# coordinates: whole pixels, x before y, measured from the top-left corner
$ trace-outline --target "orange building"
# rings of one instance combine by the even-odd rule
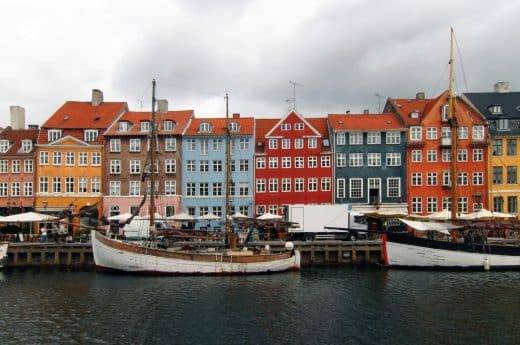
[[[39,134],[36,147],[36,188],[35,209],[41,212],[58,215],[72,215],[73,224],[95,225],[102,211],[103,181],[103,134],[127,109],[127,104],[123,102],[103,102],[103,93],[99,90],[92,90],[92,100],[87,102],[69,101],[63,105],[44,123]]]
[[[446,209],[451,210],[451,179],[450,174],[451,158],[451,130],[448,113],[448,93],[444,92],[435,99],[425,99],[423,93],[418,93],[416,99],[388,99],[384,111],[390,111],[399,115],[408,128],[407,156],[407,171],[408,201],[409,213],[425,215]],[[488,153],[487,149],[488,141],[488,130],[485,118],[457,96],[455,103],[455,112],[458,125],[457,155],[456,159],[457,175],[457,196],[458,200],[457,209],[458,213],[469,213],[488,206]]]

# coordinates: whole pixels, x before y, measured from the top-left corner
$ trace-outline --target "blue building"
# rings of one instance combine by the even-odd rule
[[[385,212],[407,212],[406,183],[406,128],[397,115],[389,113],[382,114],[365,114],[361,115],[347,114],[332,114],[328,117],[330,137],[333,144],[334,160],[334,203],[345,203],[352,204],[354,210],[365,212],[372,212],[377,210]]]
[[[196,217],[212,214],[222,218],[225,212],[225,199],[226,147],[227,134],[225,118],[194,118],[183,135],[182,144],[183,169],[182,180],[182,207],[184,211]],[[231,213],[239,212],[248,216],[253,216],[253,181],[254,169],[253,165],[254,149],[254,118],[242,118],[235,113],[229,123],[231,135],[231,178],[230,191],[232,208]],[[212,227],[222,226],[223,220],[219,221],[211,221]],[[201,221],[197,223],[197,228],[208,225]]]

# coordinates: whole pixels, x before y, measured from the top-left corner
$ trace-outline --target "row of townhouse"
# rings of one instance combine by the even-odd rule
[[[206,118],[196,117],[193,110],[169,110],[167,101],[159,100],[157,106],[157,163],[155,167],[148,166],[146,161],[149,146],[150,112],[129,111],[126,102],[105,102],[101,90],[93,90],[91,101],[67,101],[41,126],[29,126],[26,130],[24,108],[11,106],[11,125],[0,133],[0,211],[2,215],[28,209],[59,214],[68,209],[79,216],[77,221],[89,222],[100,217],[133,211],[152,187],[142,181],[142,172],[153,168],[155,175],[158,212],[168,216],[183,211],[197,217],[208,214],[223,215],[225,206],[226,120],[224,116]],[[293,110],[281,118],[245,117],[235,114],[228,120],[231,143],[231,183],[229,192],[232,198],[233,211],[253,216],[266,212],[282,213],[285,205],[345,203],[363,211],[382,209],[420,214],[425,214],[451,208],[450,166],[451,162],[451,127],[447,111],[447,92],[433,98],[426,98],[423,92],[413,98],[388,98],[382,114],[329,114],[325,116],[304,116]],[[520,93],[509,91],[508,83],[498,83],[493,92],[461,94],[455,101],[458,139],[456,153],[458,208],[460,212],[471,212],[481,207],[517,214],[520,187],[517,175],[519,156],[517,142],[520,131]],[[148,213],[146,203],[140,212]]]

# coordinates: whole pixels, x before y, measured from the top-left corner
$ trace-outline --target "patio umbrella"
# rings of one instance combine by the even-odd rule
[[[243,214],[244,213],[238,212],[234,213],[231,217],[234,219],[245,219],[249,218],[248,216]]]
[[[4,223],[13,222],[23,223],[40,222],[47,221],[58,220],[58,217],[56,217],[44,214],[33,212],[28,212],[26,213],[22,213],[14,215],[7,216],[0,219],[0,222],[6,222]]]
[[[187,213],[183,212],[179,213],[169,217],[166,217],[167,220],[180,221],[193,221],[195,218]]]
[[[257,217],[257,220],[281,220],[282,218],[282,216],[273,214],[268,212],[261,215],[262,216]]]
[[[159,219],[165,219],[164,216],[160,215],[159,213],[156,213],[155,212],[154,217],[156,220]],[[151,217],[148,215],[144,215],[146,216],[135,217],[138,219],[148,219]]]
[[[128,213],[124,213],[122,214],[113,216],[106,218],[110,221],[115,221],[124,222],[129,219],[132,215],[133,214]]]
[[[201,216],[197,217],[197,220],[205,220],[209,221],[214,220],[219,220],[222,218],[212,213],[208,213],[208,214]]]

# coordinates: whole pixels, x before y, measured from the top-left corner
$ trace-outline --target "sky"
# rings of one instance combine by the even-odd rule
[[[454,27],[457,40],[456,61],[457,91],[491,91],[496,81],[509,81],[514,90],[520,90],[520,1],[439,0],[435,1],[365,0],[233,1],[229,0],[137,1],[59,0],[31,1],[18,0],[0,3],[0,126],[9,125],[9,105],[20,105],[26,108],[26,123],[41,124],[66,100],[89,100],[93,88],[101,88],[107,101],[126,101],[133,110],[150,110],[151,80],[156,77],[158,98],[168,98],[170,109],[194,109],[197,116],[223,115],[225,91],[230,94],[230,112],[261,117],[280,117],[287,113],[292,92],[289,81],[296,81],[296,109],[304,115],[370,111],[376,113],[387,97],[414,97],[419,90],[433,97],[448,87],[449,28]]]

